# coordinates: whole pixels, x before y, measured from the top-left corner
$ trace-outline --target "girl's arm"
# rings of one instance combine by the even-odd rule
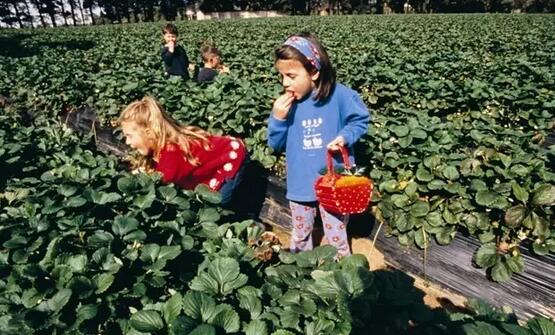
[[[350,146],[356,142],[363,135],[367,132],[369,122],[371,118],[368,110],[359,95],[355,92],[351,90],[350,94],[342,106],[340,112],[342,121],[344,126],[340,131],[338,135],[344,138],[346,146]]]
[[[284,151],[285,149],[288,130],[288,120],[282,120],[275,118],[272,113],[269,119],[268,124],[268,145],[276,151]]]

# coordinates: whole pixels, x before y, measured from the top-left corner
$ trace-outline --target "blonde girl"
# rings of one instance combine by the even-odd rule
[[[228,136],[219,136],[213,135],[202,129],[194,126],[183,126],[169,116],[155,99],[148,96],[131,103],[123,110],[118,120],[120,126],[125,137],[126,144],[137,151],[151,162],[151,167],[162,174],[163,181],[167,183],[173,183],[186,189],[193,189],[199,184],[205,184],[215,191],[220,191],[223,205],[228,204],[231,200],[233,192],[241,182],[247,153],[244,143],[239,139]]]

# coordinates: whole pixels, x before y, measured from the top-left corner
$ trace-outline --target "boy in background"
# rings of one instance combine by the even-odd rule
[[[174,77],[179,77],[183,79],[188,79],[189,77],[188,69],[189,65],[189,61],[185,50],[181,45],[177,45],[178,32],[176,26],[171,23],[167,23],[162,28],[163,37],[165,44],[161,50],[161,56],[164,64],[166,75],[171,78]]]

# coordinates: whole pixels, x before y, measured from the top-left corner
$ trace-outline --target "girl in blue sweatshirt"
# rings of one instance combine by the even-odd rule
[[[341,84],[336,82],[336,76],[326,51],[320,43],[313,35],[306,33],[290,36],[275,52],[276,61],[275,65],[281,77],[285,92],[274,101],[272,112],[268,124],[268,143],[274,150],[281,151],[285,150],[287,166],[287,199],[289,199],[292,217],[292,226],[290,250],[294,252],[313,249],[312,234],[314,219],[319,209],[327,242],[337,248],[339,258],[351,254],[346,229],[348,217],[329,213],[317,203],[314,186],[320,170],[326,165],[327,150],[336,151],[345,146],[351,149],[353,145],[367,130],[370,116],[368,111],[357,92]]]

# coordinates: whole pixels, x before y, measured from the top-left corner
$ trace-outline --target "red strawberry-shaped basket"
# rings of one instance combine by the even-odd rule
[[[341,175],[335,172],[332,159],[332,151],[327,151],[327,173],[316,181],[315,186],[316,195],[319,202],[328,212],[345,215],[348,214],[355,214],[364,212],[367,208],[370,201],[373,188],[373,184],[370,179],[362,176],[345,175]],[[347,148],[341,147],[341,153],[345,169],[347,170],[351,168]]]

